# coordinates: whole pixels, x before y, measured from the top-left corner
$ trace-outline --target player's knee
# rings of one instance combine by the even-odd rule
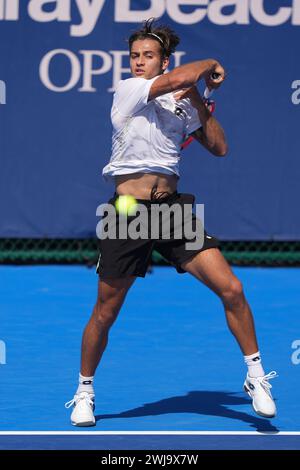
[[[103,329],[107,329],[111,327],[114,322],[116,318],[118,313],[118,309],[110,302],[97,302],[94,308],[93,314],[94,320],[97,324],[99,328]]]
[[[235,277],[233,277],[224,291],[223,291],[221,296],[223,301],[224,302],[228,304],[236,304],[241,302],[244,298],[243,290],[243,286],[240,280]]]

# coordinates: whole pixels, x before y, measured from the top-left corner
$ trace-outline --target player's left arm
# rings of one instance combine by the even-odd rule
[[[189,97],[193,107],[197,109],[200,121],[202,126],[191,134],[193,137],[211,153],[216,156],[224,156],[228,153],[228,148],[224,131],[222,127],[206,106],[196,87],[192,87],[182,92],[176,92],[177,99]]]
[[[191,134],[194,138],[197,141],[211,153],[216,156],[226,156],[228,151],[228,147],[225,139],[225,135],[224,131],[216,119],[213,116],[212,119],[207,123],[205,127],[203,126],[198,129]]]
[[[203,102],[201,96],[200,98],[201,102],[192,105],[197,109],[199,117],[202,127],[193,132],[191,135],[211,153],[216,156],[224,156],[228,153],[228,148],[226,140],[225,133],[222,127],[215,117],[212,115]]]

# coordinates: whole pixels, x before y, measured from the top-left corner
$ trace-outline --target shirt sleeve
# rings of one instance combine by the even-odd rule
[[[190,105],[190,107],[187,118],[186,127],[186,134],[191,134],[202,126],[201,121],[200,121],[197,109]]]
[[[125,117],[131,116],[137,113],[141,110],[148,104],[148,100],[149,92],[153,82],[158,78],[158,76],[148,80],[140,77],[132,78],[127,79],[120,82],[117,87],[114,98],[114,105],[117,109],[119,113]]]

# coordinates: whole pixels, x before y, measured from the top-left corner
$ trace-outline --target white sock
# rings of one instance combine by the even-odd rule
[[[83,392],[86,392],[93,395],[95,394],[94,391],[93,384],[94,376],[90,377],[88,377],[82,376],[79,372],[79,383],[78,388],[76,392],[76,394],[79,394]]]
[[[248,356],[244,356],[244,359],[246,364],[248,368],[248,372],[249,376],[255,378],[264,376],[265,374],[264,370],[262,366],[260,353],[259,351],[255,353]]]

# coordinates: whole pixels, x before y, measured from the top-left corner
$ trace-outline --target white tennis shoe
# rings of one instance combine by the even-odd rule
[[[94,412],[95,406],[94,399],[94,395],[90,394],[86,392],[81,392],[79,395],[75,394],[74,398],[65,404],[66,408],[74,407],[71,416],[71,421],[72,425],[77,426],[95,426],[95,419]]]
[[[273,386],[268,381],[278,376],[274,370],[268,374],[264,376],[255,378],[249,376],[248,373],[244,385],[244,389],[247,394],[252,398],[252,405],[255,412],[259,415],[268,418],[273,418],[276,414],[276,407],[270,390]]]

